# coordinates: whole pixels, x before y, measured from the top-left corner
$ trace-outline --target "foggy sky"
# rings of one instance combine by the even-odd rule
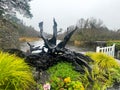
[[[63,28],[63,30],[66,30],[67,27],[71,25],[75,25],[80,18],[82,18],[86,19],[92,17],[96,18],[97,19],[101,19],[106,26],[110,29],[111,29],[115,30],[120,28],[120,0],[33,0],[30,2],[31,10],[32,15],[33,13],[33,18],[31,19],[22,18],[24,22],[28,25],[35,27],[35,29],[39,30],[38,23],[41,21],[45,22],[44,23],[44,31],[48,33],[52,32],[53,21],[52,21],[54,16],[58,24],[58,29],[61,28]]]

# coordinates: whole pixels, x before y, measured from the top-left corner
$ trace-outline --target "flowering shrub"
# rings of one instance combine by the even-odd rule
[[[81,82],[76,80],[79,80],[80,74],[79,72],[75,71],[73,66],[69,63],[65,62],[61,62],[56,65],[54,65],[54,66],[49,68],[48,71],[48,72],[50,75],[49,81],[51,86],[51,90],[84,90],[84,88]]]
[[[56,77],[54,77],[51,81],[51,89],[54,90],[84,90],[84,87],[80,81],[72,81],[70,77],[64,78],[64,79]]]

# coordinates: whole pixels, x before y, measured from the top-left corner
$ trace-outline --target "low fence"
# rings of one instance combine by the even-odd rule
[[[96,52],[100,52],[105,53],[108,55],[113,56],[111,57],[115,57],[115,44],[111,45],[113,46],[103,47],[101,47],[97,46],[96,48]]]

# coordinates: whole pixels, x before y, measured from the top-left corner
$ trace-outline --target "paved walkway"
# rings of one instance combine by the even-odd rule
[[[119,63],[120,63],[120,60],[118,59],[115,60]]]

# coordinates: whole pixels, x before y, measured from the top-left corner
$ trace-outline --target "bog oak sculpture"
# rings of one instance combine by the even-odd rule
[[[40,48],[40,46],[36,47],[35,47],[29,43],[28,44],[30,47],[30,53],[32,54],[26,55],[25,61],[26,59],[26,62],[35,67],[37,71],[46,70],[50,67],[58,63],[59,62],[63,61],[64,62],[68,62],[75,66],[75,70],[81,72],[81,73],[84,72],[84,67],[86,67],[90,72],[91,70],[91,69],[89,65],[88,66],[88,62],[93,61],[90,58],[80,53],[77,53],[66,48],[65,47],[67,43],[72,35],[77,29],[77,27],[76,27],[72,30],[67,33],[62,41],[57,44],[57,24],[54,18],[53,20],[53,24],[54,22],[53,29],[53,34],[52,38],[49,39],[44,36],[43,27],[43,22],[40,22],[39,25],[40,31],[40,35],[44,42],[44,46]],[[38,53],[33,54],[32,52],[38,50],[42,50],[40,51],[42,52]],[[69,28],[66,29],[69,30]],[[47,50],[47,51],[45,50],[46,48]]]
[[[69,28],[67,28],[68,33],[66,34],[64,38],[61,42],[57,43],[57,32],[58,34],[57,28],[57,24],[54,18],[53,20],[53,24],[54,22],[53,29],[53,35],[51,39],[50,37],[50,39],[44,36],[43,27],[43,22],[40,22],[39,25],[40,31],[40,35],[44,42],[44,46],[43,47],[37,46],[39,47],[34,47],[36,46],[29,44],[31,43],[26,43],[29,45],[30,49],[30,53],[26,53],[19,50],[13,50],[12,52],[20,52],[17,55],[21,57],[24,57],[26,62],[30,65],[36,68],[36,71],[40,72],[46,70],[50,67],[62,61],[63,62],[67,62],[72,63],[72,64],[75,68],[75,70],[81,73],[84,73],[84,69],[85,67],[89,70],[87,71],[91,71],[91,67],[87,64],[92,61],[90,58],[80,53],[75,52],[70,50],[65,47],[67,43],[72,35],[77,29],[77,27],[76,27],[72,30],[69,31]],[[41,52],[37,53],[33,53],[31,52],[35,51],[37,50],[41,50]],[[11,50],[9,51],[10,53],[11,51]]]

